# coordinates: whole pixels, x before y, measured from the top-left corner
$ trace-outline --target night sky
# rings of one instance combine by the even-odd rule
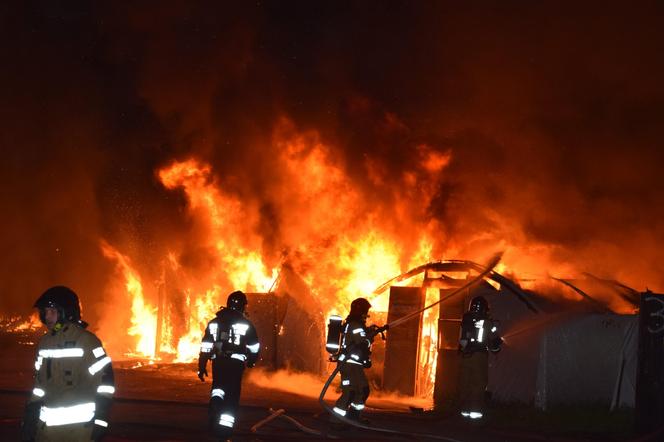
[[[68,284],[89,301],[108,283],[113,266],[100,252],[99,239],[124,246],[123,251],[146,262],[159,259],[168,249],[164,236],[187,236],[190,226],[183,194],[163,188],[154,171],[174,161],[195,157],[210,163],[220,183],[241,199],[261,200],[266,260],[275,261],[279,249],[280,213],[268,197],[276,173],[271,162],[275,129],[285,119],[299,132],[316,131],[355,185],[386,209],[393,205],[389,184],[372,181],[366,164],[377,164],[385,177],[396,177],[417,167],[417,148],[423,145],[452,156],[433,193],[423,200],[423,216],[440,221],[439,258],[480,258],[476,256],[443,256],[447,246],[463,251],[464,238],[482,233],[525,250],[544,246],[553,262],[570,262],[580,270],[619,279],[638,289],[664,290],[664,26],[664,4],[657,2],[626,3],[586,2],[303,1],[299,2],[142,2],[129,8],[116,2],[59,1],[5,2],[0,6],[0,150],[0,201],[1,207],[0,312],[27,314],[35,298],[51,284]]]

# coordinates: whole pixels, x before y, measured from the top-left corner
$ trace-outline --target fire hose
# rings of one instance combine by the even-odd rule
[[[269,422],[278,418],[284,419],[288,421],[297,427],[297,428],[305,433],[317,436],[323,436],[328,438],[332,438],[336,439],[337,437],[330,435],[325,434],[322,432],[308,427],[302,424],[298,421],[285,413],[285,409],[281,409],[275,410],[271,408],[269,410],[272,414],[252,426],[251,431],[253,433],[259,433],[258,429]]]
[[[378,427],[369,426],[336,413],[324,400],[325,395],[331,383],[339,372],[341,367],[347,361],[339,361],[337,365],[325,383],[319,397],[320,406],[336,419],[351,426],[372,431],[394,434],[407,435],[415,437],[443,440],[451,442],[462,442],[458,440],[442,436],[430,434],[407,432]],[[408,314],[389,323],[382,327],[377,328],[378,331],[382,329],[385,330],[402,324],[413,318],[417,317],[423,312],[433,307],[467,289],[468,289],[480,282],[486,275],[490,273],[500,260],[502,256],[502,252],[493,256],[483,271],[477,275],[471,280],[448,295],[440,300],[412,313]]]
[[[416,437],[443,440],[450,442],[463,442],[456,439],[431,434],[407,432],[378,427],[369,426],[347,418],[336,413],[332,409],[324,400],[325,395],[331,383],[336,376],[345,361],[340,361],[325,383],[319,397],[319,402],[322,408],[337,420],[352,426],[359,428],[378,432]],[[502,252],[493,256],[483,271],[477,275],[471,280],[448,295],[440,300],[425,307],[402,317],[381,327],[373,327],[374,336],[390,328],[403,324],[409,320],[417,317],[423,312],[433,307],[467,289],[468,289],[480,282],[486,275],[490,273],[500,260],[502,256]],[[280,417],[285,419],[292,423],[299,429],[309,434],[332,438],[336,437],[305,426],[301,424],[296,420],[286,415],[284,409],[274,410],[270,409],[271,415],[255,424],[251,429],[252,432],[256,433],[260,427],[275,419]]]
[[[328,413],[336,419],[342,422],[357,428],[390,434],[405,435],[420,438],[425,438],[443,440],[450,442],[462,442],[460,440],[432,434],[410,432],[395,430],[379,427],[370,426],[335,413],[331,407],[324,401],[324,397],[332,381],[339,371],[340,371],[341,365],[345,364],[345,361],[341,361],[337,366],[327,380],[319,396],[319,403]]]

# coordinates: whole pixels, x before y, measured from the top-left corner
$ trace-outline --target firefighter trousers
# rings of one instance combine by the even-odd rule
[[[345,413],[346,417],[353,419],[359,419],[360,412],[364,409],[366,401],[370,392],[369,385],[362,365],[353,364],[348,362],[341,366],[340,372],[341,374],[341,385],[342,393],[335,405],[335,412],[341,414]]]
[[[94,425],[90,422],[55,426],[46,426],[43,422],[39,422],[35,441],[42,442],[90,442],[93,428]]]
[[[478,351],[468,354],[464,354],[461,359],[460,386],[459,394],[461,409],[462,412],[476,412],[483,413],[485,402],[485,392],[488,382],[488,352]]]
[[[209,409],[209,419],[210,425],[215,435],[221,438],[229,438],[235,425],[240,398],[241,390],[241,382],[245,366],[243,361],[224,356],[213,359],[213,379]]]

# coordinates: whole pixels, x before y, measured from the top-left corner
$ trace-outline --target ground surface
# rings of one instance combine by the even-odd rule
[[[324,380],[303,376],[294,376],[283,373],[277,375],[255,371],[245,379],[234,441],[318,440],[325,438],[339,438],[347,441],[358,440],[447,440],[451,442],[536,441],[628,440],[632,437],[624,431],[587,432],[582,428],[570,432],[544,421],[539,427],[532,424],[533,415],[497,409],[483,426],[470,425],[454,417],[412,411],[409,406],[422,407],[422,402],[407,398],[381,397],[377,395],[370,398],[366,414],[371,426],[392,430],[400,433],[394,434],[358,429],[340,429],[330,424],[328,415],[318,406],[317,397]],[[132,368],[137,361],[115,361],[116,391],[111,418],[111,429],[106,441],[204,441],[215,440],[207,433],[206,416],[210,382],[201,383],[195,375],[193,365],[181,364],[150,365]],[[31,340],[14,334],[0,333],[0,346],[3,350],[0,366],[0,440],[18,440],[19,424],[25,402],[32,387],[34,346],[24,344]],[[282,417],[270,421],[253,432],[252,427],[271,414],[271,409],[282,409],[299,423],[322,434],[309,434]],[[327,397],[332,400],[336,398],[336,392],[330,391]]]

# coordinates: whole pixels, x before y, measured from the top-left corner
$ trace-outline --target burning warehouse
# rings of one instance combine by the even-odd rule
[[[609,414],[650,408],[658,421],[659,393],[645,394],[657,382],[658,358],[639,359],[658,348],[658,293],[664,292],[664,190],[661,184],[664,99],[660,5],[576,5],[573,10],[555,3],[483,5],[456,5],[443,2],[225,3],[164,1],[158,5],[84,5],[78,2],[22,3],[1,8],[1,123],[0,202],[3,206],[0,313],[3,343],[16,350],[0,369],[5,410],[23,409],[7,391],[31,392],[40,320],[32,305],[47,288],[64,284],[78,293],[82,317],[113,363],[117,399],[170,398],[187,431],[203,426],[186,421],[185,403],[205,403],[216,389],[196,378],[203,337],[232,292],[245,292],[247,320],[256,328],[260,347],[255,368],[244,379],[241,409],[302,405],[309,427],[320,408],[314,401],[335,366],[325,348],[330,316],[349,317],[352,301],[364,297],[371,305],[368,325],[396,324],[372,342],[372,368],[366,368],[369,416],[382,406],[397,408],[404,423],[411,407],[441,414],[440,425],[463,397],[460,378],[469,359],[460,353],[464,317],[478,296],[485,300],[503,342],[499,353],[487,355],[487,391],[500,411],[518,402],[541,414],[568,404],[600,404]],[[129,428],[139,403],[116,401],[116,437]],[[0,435],[15,439],[20,412],[0,414]],[[251,409],[237,423],[247,432],[264,417]],[[205,440],[203,428],[174,438]],[[487,271],[485,262],[502,250],[501,261]],[[328,402],[345,379],[336,378],[329,388]],[[471,287],[462,287],[486,271]]]

